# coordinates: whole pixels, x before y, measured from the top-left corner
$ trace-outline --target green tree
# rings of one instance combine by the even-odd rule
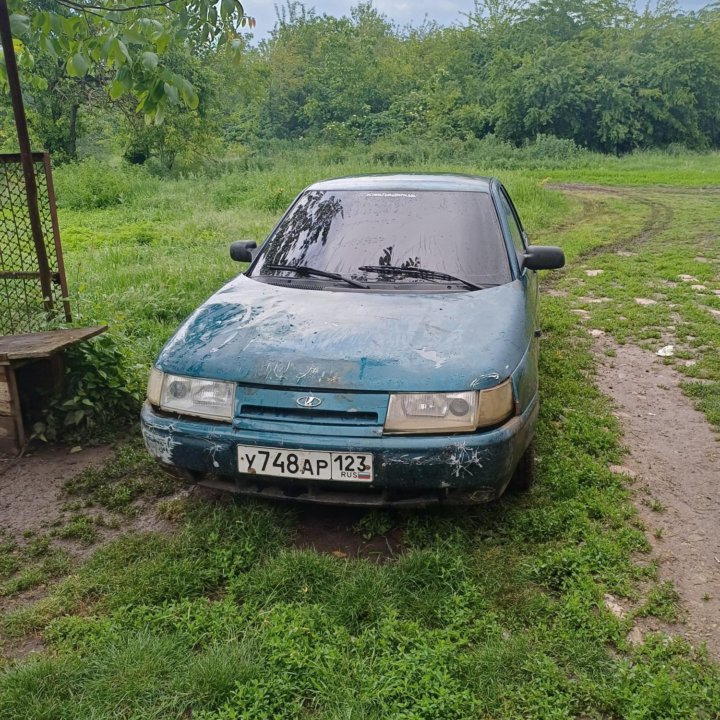
[[[196,53],[213,46],[226,46],[232,50],[241,50],[245,43],[237,36],[241,27],[254,24],[252,18],[247,17],[240,0],[141,0],[26,0],[10,0],[11,23],[21,64],[33,85],[40,88],[47,85],[46,78],[34,72],[35,56],[42,54],[63,65],[68,77],[83,78],[89,75],[106,78],[109,95],[113,100],[131,95],[136,101],[136,110],[161,123],[169,106],[183,104],[193,110],[199,103],[197,92],[188,78],[173,70],[165,60],[169,50],[185,44]],[[0,84],[5,80],[5,65],[0,61]]]
[[[394,73],[385,73],[398,42],[389,23],[368,4],[361,4],[354,8],[350,18],[319,17],[298,3],[290,3],[279,14],[278,23],[262,51],[268,66],[266,99],[262,111],[266,119],[265,126],[271,135],[282,137],[295,137],[319,134],[344,128],[350,136],[366,138],[373,135],[372,118],[386,111],[392,102]]]
[[[568,138],[591,149],[618,152],[679,142],[692,147],[718,146],[717,119],[720,108],[720,50],[717,9],[694,15],[683,15],[672,9],[639,15],[630,4],[616,0],[542,0],[536,3],[496,3],[488,13],[481,6],[471,22],[477,30],[476,41],[491,49],[477,71],[485,78],[480,91],[481,102],[490,109],[489,124],[499,137],[519,144],[542,133]]]
[[[123,153],[126,160],[140,164],[155,157],[163,169],[172,170],[179,155],[184,154],[206,159],[216,149],[220,135],[218,97],[221,85],[214,63],[214,53],[199,57],[190,53],[186,47],[180,46],[169,51],[165,57],[166,66],[189,80],[195,89],[198,99],[197,107],[190,111],[183,107],[169,107],[162,124],[148,123],[136,112],[130,99],[121,99],[116,104],[124,119],[123,129],[120,134],[124,145]]]

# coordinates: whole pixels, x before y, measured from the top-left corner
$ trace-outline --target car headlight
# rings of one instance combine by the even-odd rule
[[[384,433],[437,433],[470,432],[483,427],[488,427],[499,424],[513,414],[514,406],[511,381],[507,381],[488,390],[453,393],[413,393],[391,394],[384,429]]]
[[[148,384],[147,396],[150,403],[165,411],[217,420],[232,421],[234,409],[235,383],[196,378],[164,373],[154,368],[151,372]]]

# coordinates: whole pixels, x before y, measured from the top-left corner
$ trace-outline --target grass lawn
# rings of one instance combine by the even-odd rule
[[[622,458],[622,438],[608,402],[595,388],[591,338],[573,310],[584,309],[592,327],[655,349],[670,331],[679,351],[671,361],[688,376],[687,390],[714,423],[720,424],[719,326],[720,252],[717,223],[720,194],[685,190],[688,185],[720,185],[720,165],[716,156],[643,156],[575,169],[494,171],[479,164],[431,168],[498,175],[508,185],[534,242],[562,244],[569,266],[550,281],[557,292],[543,298],[538,483],[530,492],[470,510],[366,514],[353,529],[357,534],[395,534],[402,550],[384,561],[340,557],[292,547],[298,521],[297,509],[242,501],[161,500],[158,510],[175,525],[174,533],[129,533],[96,550],[82,565],[71,562],[49,536],[21,545],[0,536],[0,597],[8,608],[0,618],[0,643],[40,635],[48,649],[37,657],[0,660],[0,718],[51,720],[78,718],[329,719],[574,718],[717,718],[720,713],[720,672],[704,650],[675,637],[650,632],[639,646],[626,640],[637,616],[675,620],[680,610],[673,588],[659,582],[646,538],[621,478],[607,468]],[[230,240],[263,238],[297,190],[319,177],[392,169],[354,158],[334,164],[309,157],[278,160],[276,167],[207,178],[159,181],[119,171],[111,201],[91,208],[95,180],[69,170],[58,173],[66,263],[80,322],[109,321],[130,366],[130,383],[143,380],[153,357],[180,321],[239,268],[227,258]],[[66,488],[77,507],[76,517],[60,531],[90,544],[94,541],[91,513],[110,512],[121,520],[136,498],[162,496],[172,489],[145,456],[138,439],[130,439],[105,469],[84,472]],[[553,182],[611,183],[632,188],[598,196],[566,195],[547,186]],[[47,593],[35,602],[13,604],[14,597],[55,577]],[[606,606],[605,595],[622,598],[631,611],[620,618]]]

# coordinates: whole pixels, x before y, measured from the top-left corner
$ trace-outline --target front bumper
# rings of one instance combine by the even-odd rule
[[[504,491],[520,459],[533,437],[538,413],[538,401],[536,395],[523,414],[514,417],[498,428],[477,433],[436,436],[330,437],[326,435],[293,435],[252,432],[225,424],[158,413],[146,402],[141,413],[141,426],[146,445],[151,455],[165,468],[202,484],[247,494],[293,499],[299,501],[365,506],[386,505],[425,505],[437,502],[460,503],[484,502],[497,498]],[[374,458],[374,479],[372,483],[301,481],[246,475],[238,472],[236,449],[237,444],[264,446],[298,450],[372,453]]]

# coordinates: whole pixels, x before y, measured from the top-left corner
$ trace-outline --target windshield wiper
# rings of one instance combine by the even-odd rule
[[[471,290],[479,290],[483,287],[464,279],[447,273],[416,267],[407,267],[388,265],[368,265],[359,267],[358,270],[376,272],[380,274],[386,272],[392,274],[406,274],[422,278],[444,280],[460,282]]]
[[[339,274],[313,268],[303,265],[271,264],[266,264],[262,266],[262,270],[293,271],[302,276],[315,276],[342,281],[351,286],[363,289],[368,289],[367,286],[353,280],[345,277]]]

